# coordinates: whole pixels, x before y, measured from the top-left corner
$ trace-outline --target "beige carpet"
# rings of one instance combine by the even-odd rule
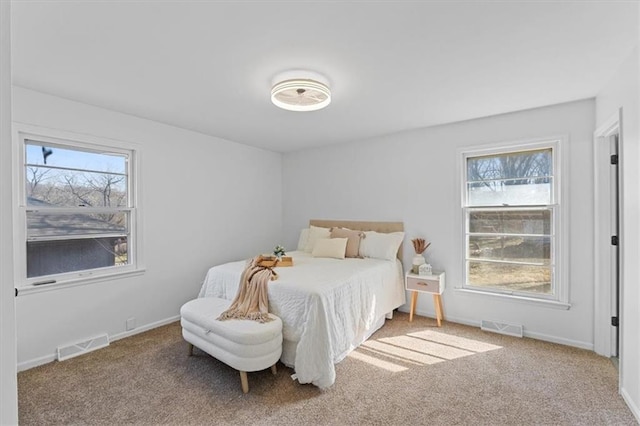
[[[245,395],[241,392],[239,373],[196,349],[194,357],[187,357],[187,344],[182,340],[178,322],[113,343],[107,348],[62,362],[54,362],[19,374],[19,416],[21,425],[79,424],[173,424],[344,425],[348,424],[385,425],[427,424],[432,425],[513,425],[536,424],[587,425],[629,425],[637,423],[617,391],[617,371],[609,360],[591,352],[533,340],[515,338],[483,332],[479,329],[445,322],[439,329],[432,319],[420,317],[408,324],[406,313],[398,313],[363,346],[337,365],[337,380],[333,387],[324,392],[311,385],[301,385],[291,379],[292,370],[279,364],[276,377],[269,370],[249,374],[250,393]]]

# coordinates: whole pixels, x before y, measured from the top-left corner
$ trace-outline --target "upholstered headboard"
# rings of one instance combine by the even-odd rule
[[[313,219],[309,221],[309,225],[328,228],[335,227],[340,227],[362,231],[374,231],[382,233],[401,232],[405,231],[403,222],[388,222],[366,221],[327,220]],[[398,250],[397,257],[402,263],[403,248],[401,244]]]

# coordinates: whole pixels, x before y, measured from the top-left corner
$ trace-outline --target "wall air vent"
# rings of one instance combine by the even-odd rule
[[[485,320],[481,320],[481,330],[487,331],[518,337],[523,337],[523,325],[515,325],[509,324],[493,321]]]
[[[95,337],[64,346],[57,347],[57,357],[58,361],[62,361],[80,355],[105,347],[109,345],[109,338],[107,334],[103,334]]]

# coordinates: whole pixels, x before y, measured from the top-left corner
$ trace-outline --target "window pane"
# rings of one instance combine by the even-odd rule
[[[534,178],[539,177],[545,177],[553,175],[552,164],[552,149],[546,149],[534,151],[526,151],[493,155],[473,157],[467,159],[467,182],[512,179],[516,179],[524,181],[530,181]]]
[[[27,205],[32,206],[38,206],[73,207],[77,206],[98,207],[126,207],[128,203],[127,190],[127,177],[123,175],[82,171],[60,170],[34,166],[28,166],[26,172],[26,187]]]
[[[468,194],[468,206],[493,206],[516,205],[541,205],[550,204],[552,199],[551,196],[552,178],[551,177],[526,180],[519,179],[515,180],[473,182],[467,184]]]
[[[113,234],[126,234],[128,231],[128,212],[121,212],[105,214],[75,213],[59,213],[51,214],[41,211],[39,212],[27,212],[27,238],[78,235]]]
[[[127,158],[125,155],[112,153],[101,153],[86,151],[79,149],[62,148],[55,146],[49,146],[42,142],[29,140],[25,145],[26,157],[26,163],[33,165],[45,165],[57,167],[107,172],[114,173],[125,174],[127,170],[126,164]]]
[[[550,257],[550,237],[497,236],[493,237],[483,236],[475,236],[471,235],[469,238],[469,259],[504,260],[518,262],[536,263],[547,265],[551,264]]]
[[[123,266],[128,264],[126,248],[126,238],[119,238],[110,237],[106,238],[92,238],[50,241],[35,241],[27,242],[27,277],[32,278],[41,276],[115,266]]]
[[[551,294],[551,268],[547,266],[538,266],[468,261],[468,285],[476,287],[496,289],[506,291],[528,292],[539,294]]]
[[[552,152],[551,148],[546,150],[528,151],[467,158],[467,181],[468,205],[474,206],[489,205],[529,205],[550,204],[552,199],[551,192],[553,171]]]
[[[522,234],[528,234],[551,235],[551,210],[514,210],[510,211],[493,211],[469,212],[469,233],[499,233]]]

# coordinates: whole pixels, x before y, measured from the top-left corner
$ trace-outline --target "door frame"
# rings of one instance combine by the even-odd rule
[[[11,84],[11,2],[5,1],[0,1],[0,43],[1,47],[0,60],[0,200],[0,424],[18,424],[17,370],[15,302],[13,272],[13,253],[12,188],[12,149],[11,126],[12,121]]]
[[[608,214],[601,214],[600,209],[604,204],[608,210],[610,206],[610,190],[605,193],[599,189],[604,179],[609,182],[609,169],[604,177],[602,169],[598,169],[598,156],[605,152],[609,153],[609,138],[618,133],[618,157],[622,158],[622,108],[594,132],[594,143],[593,147],[594,159],[593,163],[594,173],[594,285],[594,351],[600,355],[610,358],[615,352],[613,338],[615,330],[611,323],[612,310],[615,288],[610,279],[611,270],[610,257],[611,238],[610,219]],[[622,207],[623,199],[619,196],[618,209],[618,262],[621,266],[623,246],[623,240],[621,236],[623,232]],[[618,161],[618,193],[622,194],[623,183],[622,178],[622,161]],[[620,273],[618,286],[622,292],[622,277]],[[622,346],[622,341],[618,341],[618,348]],[[621,318],[621,312],[617,312],[617,317]],[[621,299],[621,293],[617,296]]]

